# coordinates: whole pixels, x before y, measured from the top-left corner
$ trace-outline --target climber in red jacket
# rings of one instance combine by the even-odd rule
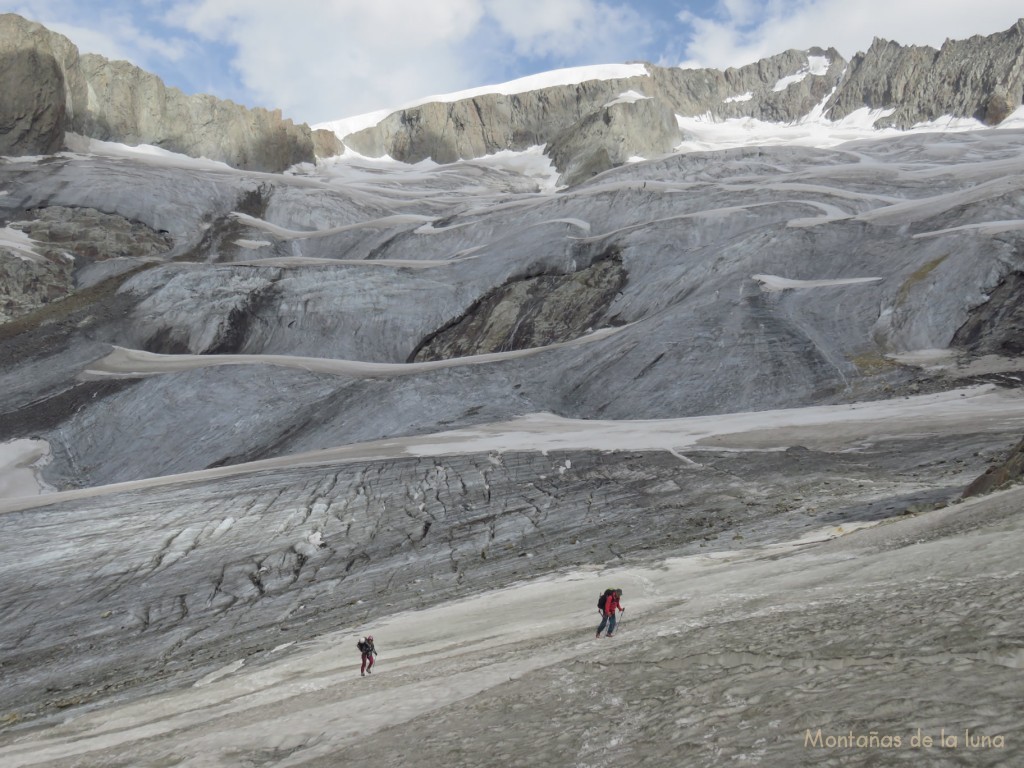
[[[605,600],[604,606],[602,610],[602,619],[595,636],[599,638],[606,625],[608,626],[607,637],[611,637],[614,632],[616,624],[616,610],[623,612],[624,608],[620,604],[620,600],[622,593],[622,589],[617,589],[609,592]]]

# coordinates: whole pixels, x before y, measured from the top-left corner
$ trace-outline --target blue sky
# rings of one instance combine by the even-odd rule
[[[603,0],[13,0],[0,0],[0,11],[19,13],[69,37],[82,51],[130,61],[188,93],[209,93],[250,106],[278,108],[295,121],[315,123],[399,105],[425,96],[501,82],[555,68],[643,60],[667,66],[738,66],[789,48],[836,47],[846,58],[869,46],[874,35],[907,44],[941,45],[944,40],[1005,30],[1024,14],[1020,0]]]

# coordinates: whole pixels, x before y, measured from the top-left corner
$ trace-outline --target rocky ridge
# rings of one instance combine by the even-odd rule
[[[279,172],[297,163],[314,160],[313,140],[309,127],[282,118],[280,110],[250,109],[206,95],[187,96],[177,89],[165,86],[159,78],[123,61],[111,61],[93,54],[82,55],[67,38],[14,14],[0,14],[0,80],[5,96],[0,113],[0,155],[46,154],[63,148],[65,133],[71,132],[92,138],[131,144],[150,144],[181,154],[220,160],[234,167]]]
[[[901,128],[946,116],[975,118],[989,125],[998,125],[1009,113],[1024,103],[1024,18],[1008,30],[987,36],[976,36],[963,40],[947,40],[939,50],[925,46],[902,46],[894,42],[876,38],[866,53],[859,54],[850,62],[849,73],[829,103],[832,119],[839,119],[864,106],[879,109],[892,110],[892,114],[875,121],[879,127],[891,125]]]
[[[490,94],[444,103],[436,102],[397,111],[373,127],[342,137],[352,147],[373,157],[385,154],[410,163],[430,157],[440,162],[544,143],[565,183],[573,183],[626,161],[628,153],[650,156],[663,153],[674,132],[676,144],[681,135],[666,125],[669,113],[689,118],[702,115],[718,120],[745,116],[769,122],[789,123],[820,114],[837,121],[860,109],[885,110],[891,114],[877,117],[875,125],[904,128],[945,116],[974,118],[995,126],[1024,102],[1024,23],[1024,19],[1005,32],[945,43],[939,50],[876,39],[868,50],[848,62],[834,49],[792,50],[740,68],[726,70],[662,68],[647,63],[647,75],[551,87],[514,95]],[[624,115],[617,118],[608,105],[630,92],[647,98],[646,113],[622,130],[629,139],[616,138],[613,131],[593,133],[593,125],[622,125]]]
[[[543,144],[561,174],[561,184],[573,184],[638,156],[649,157],[666,153],[683,138],[673,118],[703,116],[716,120],[745,117],[784,124],[820,115],[837,121],[860,109],[886,110],[875,125],[904,128],[944,116],[973,117],[995,126],[1024,102],[1024,20],[1002,33],[945,43],[939,50],[876,39],[868,50],[848,62],[834,49],[791,50],[740,68],[683,70],[646,64],[646,75],[554,86],[512,95],[489,94],[447,102],[432,102],[394,112],[374,126],[341,137],[283,120],[279,112],[246,108],[208,96],[187,96],[134,66],[89,54],[81,56],[69,40],[10,13],[0,17],[0,54],[5,60],[5,109],[0,115],[0,154],[46,153],[62,147],[64,131],[131,144],[148,143],[186,154],[218,159],[243,169],[280,171],[296,163],[339,154],[346,145],[367,156],[387,155],[411,164],[429,157],[440,164]]]
[[[808,53],[792,50],[741,68],[720,71],[711,69],[687,70],[646,65],[647,75],[584,82],[577,85],[554,86],[517,94],[489,94],[448,102],[432,102],[393,113],[376,125],[341,137],[351,148],[370,156],[388,155],[410,164],[429,157],[441,163],[544,144],[562,175],[562,183],[576,182],[626,161],[632,155],[648,156],[664,154],[682,138],[673,117],[709,114],[716,118],[752,115],[779,122],[793,121],[807,114],[837,86],[846,64],[836,50],[811,49]],[[785,89],[774,89],[785,77],[792,80]]]

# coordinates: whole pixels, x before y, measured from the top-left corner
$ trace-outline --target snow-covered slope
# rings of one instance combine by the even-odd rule
[[[330,130],[342,139],[347,135],[376,125],[391,113],[433,102],[450,103],[490,94],[512,95],[559,86],[577,85],[590,80],[614,80],[647,76],[647,65],[643,63],[581,66],[548,71],[502,83],[420,98],[394,108],[388,108],[313,125],[314,129]]]

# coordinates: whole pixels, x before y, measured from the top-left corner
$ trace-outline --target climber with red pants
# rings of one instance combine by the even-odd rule
[[[374,646],[374,641],[372,636],[368,635],[363,639],[357,642],[357,647],[361,654],[361,675],[364,676],[372,671],[372,667],[374,663],[374,658],[377,653]]]

